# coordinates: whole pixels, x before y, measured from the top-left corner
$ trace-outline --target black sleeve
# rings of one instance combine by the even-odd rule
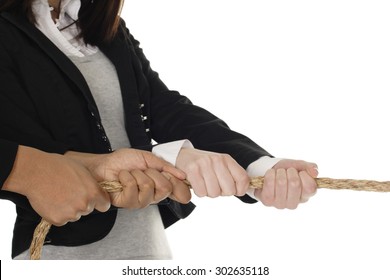
[[[235,131],[231,130],[225,122],[205,109],[195,105],[186,97],[175,91],[169,90],[159,77],[158,73],[152,70],[149,63],[142,50],[139,46],[139,42],[126,30],[128,41],[135,53],[138,60],[142,74],[147,79],[150,97],[150,110],[149,114],[151,118],[150,122],[151,126],[152,138],[159,143],[163,143],[183,139],[189,139],[196,148],[222,153],[226,153],[232,156],[243,168],[247,168],[249,164],[263,156],[271,156],[268,152],[244,135]]]
[[[263,156],[271,156],[268,152],[244,135],[235,131],[231,130],[225,122],[205,109],[195,105],[186,97],[175,91],[169,90],[159,77],[158,73],[152,70],[149,63],[142,50],[139,46],[139,42],[134,38],[126,28],[124,28],[131,49],[133,49],[139,64],[140,71],[148,82],[148,89],[150,96],[150,121],[152,137],[157,143],[163,143],[183,139],[189,139],[196,148],[221,153],[229,154],[233,158],[245,169],[253,162]],[[249,203],[254,203],[255,201],[247,195],[239,198],[243,201]]]
[[[16,156],[18,148],[18,145],[15,143],[0,139],[0,189],[1,189],[8,176],[12,170],[13,166]]]
[[[69,148],[66,144],[54,140],[50,132],[43,124],[41,120],[42,116],[37,112],[36,107],[29,94],[21,77],[20,70],[22,66],[14,62],[18,54],[13,52],[12,47],[13,40],[7,38],[8,32],[0,30],[0,65],[0,138],[18,143],[18,144],[36,148],[43,151],[55,153],[65,153]],[[12,43],[6,44],[7,41]]]

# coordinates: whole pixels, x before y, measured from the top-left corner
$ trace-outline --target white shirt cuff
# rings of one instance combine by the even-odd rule
[[[250,178],[251,177],[264,176],[267,170],[271,169],[274,166],[282,159],[278,158],[272,158],[268,156],[263,156],[249,165],[246,170]],[[247,195],[256,200],[259,200],[254,196],[255,189],[250,188],[247,192]]]
[[[176,165],[176,160],[181,149],[182,148],[193,148],[193,147],[192,143],[188,140],[184,139],[186,140],[180,140],[166,143],[157,145],[158,146],[153,147],[152,152],[154,154],[157,156],[162,158],[167,161],[173,165]]]

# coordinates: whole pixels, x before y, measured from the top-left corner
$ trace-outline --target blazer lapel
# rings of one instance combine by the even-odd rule
[[[52,60],[65,75],[69,77],[69,78],[81,92],[87,101],[89,109],[100,121],[100,118],[95,101],[94,100],[87,83],[82,75],[78,69],[69,58],[60,51],[42,32],[29,22],[26,18],[22,17],[16,17],[6,12],[0,14],[1,16],[8,21],[21,30],[28,37],[36,43]]]
[[[150,140],[145,130],[145,126],[142,119],[142,106],[139,100],[138,93],[137,76],[134,70],[133,62],[135,55],[121,37],[117,36],[111,44],[98,46],[112,62],[116,68],[121,88],[123,101],[125,110],[125,123],[128,136],[133,147],[140,146],[144,146],[150,144]],[[16,17],[4,11],[1,16],[22,31],[28,37],[36,43],[58,67],[75,85],[80,91],[88,103],[89,109],[100,122],[101,120],[97,106],[91,93],[87,83],[78,69],[70,59],[65,55],[38,29],[24,17]]]

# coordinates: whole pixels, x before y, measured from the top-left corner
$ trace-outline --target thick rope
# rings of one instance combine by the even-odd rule
[[[322,188],[340,190],[372,191],[375,192],[390,192],[390,181],[380,182],[376,181],[362,180],[340,179],[322,178],[317,178],[316,180],[318,188]],[[52,225],[43,219],[35,229],[33,237],[30,248],[30,258],[33,260],[39,260],[41,256],[42,246],[43,248],[44,241]],[[122,186],[119,182],[113,181],[106,181],[99,184],[106,192],[119,192],[123,190]],[[260,189],[263,187],[264,177],[256,177],[251,179],[251,188]],[[185,180],[185,183],[190,186],[189,182]]]

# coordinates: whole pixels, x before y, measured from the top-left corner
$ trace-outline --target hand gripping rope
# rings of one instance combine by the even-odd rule
[[[363,180],[341,179],[321,178],[317,178],[316,181],[319,188],[342,190],[370,191],[377,192],[390,192],[390,181],[381,182],[377,181]],[[30,258],[33,260],[39,260],[41,256],[41,253],[45,238],[50,229],[51,224],[46,221],[43,218],[37,227],[36,226],[30,248]],[[115,181],[105,181],[98,184],[107,192],[119,192],[123,190],[122,186],[119,182]],[[264,177],[256,177],[251,179],[250,186],[251,184],[251,188],[260,189],[263,187]],[[185,180],[184,182],[190,187],[190,183]]]

